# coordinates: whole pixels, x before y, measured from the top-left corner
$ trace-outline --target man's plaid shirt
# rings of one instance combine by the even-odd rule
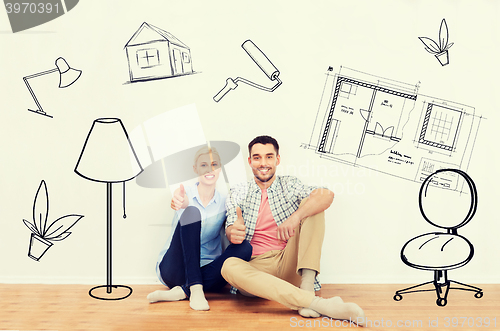
[[[298,178],[291,176],[277,176],[267,191],[269,204],[273,218],[278,226],[282,224],[287,219],[298,209],[301,202],[304,198],[307,198],[316,187],[304,185]],[[236,207],[241,208],[246,228],[246,234],[245,239],[250,242],[253,237],[255,231],[261,200],[261,189],[255,182],[254,177],[246,183],[240,184],[231,189],[226,201],[226,228],[234,223],[237,218]],[[316,278],[314,291],[320,290],[321,286]],[[232,286],[231,293],[236,293],[236,290]]]

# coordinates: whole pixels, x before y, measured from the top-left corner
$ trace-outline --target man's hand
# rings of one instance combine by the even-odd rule
[[[241,244],[245,238],[245,234],[246,228],[240,207],[237,207],[236,211],[237,213],[237,220],[230,227],[229,235],[231,243],[236,244]]]
[[[292,215],[279,226],[278,225],[277,234],[277,239],[285,242],[289,240],[289,238],[293,237],[295,233],[295,229],[300,223],[300,219],[296,216],[293,213]]]
[[[171,208],[175,210],[184,209],[189,205],[189,201],[187,195],[185,194],[185,190],[183,184],[181,184],[179,188],[175,190],[173,197],[171,201]]]

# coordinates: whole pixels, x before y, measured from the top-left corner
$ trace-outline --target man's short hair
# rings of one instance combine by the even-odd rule
[[[249,143],[248,148],[249,154],[251,157],[251,150],[254,144],[261,144],[265,145],[267,144],[271,144],[273,145],[276,152],[276,155],[279,155],[279,145],[275,138],[265,135],[261,136],[259,136],[255,138]]]

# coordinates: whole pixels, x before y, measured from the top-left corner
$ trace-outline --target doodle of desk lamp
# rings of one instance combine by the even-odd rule
[[[24,81],[28,89],[38,108],[37,110],[28,109],[29,111],[52,118],[52,116],[46,113],[43,109],[30,85],[28,81],[30,79],[57,72],[59,72],[59,88],[65,88],[72,85],[81,75],[82,71],[70,67],[64,58],[58,57],[55,62],[56,68],[41,72],[30,75],[22,78]]]
[[[268,92],[272,92],[278,87],[282,84],[282,83],[278,77],[280,73],[263,52],[250,40],[246,40],[241,46],[271,81],[276,81],[276,84],[272,87],[266,87],[255,83],[243,78],[239,77],[235,79],[229,78],[226,80],[226,84],[222,90],[218,92],[216,96],[213,97],[214,101],[219,102],[229,91],[233,90],[237,87],[239,82],[247,84],[251,86]]]
[[[106,285],[96,286],[89,291],[89,295],[94,298],[104,300],[117,300],[124,299],[132,294],[132,288],[124,285],[112,285],[112,183],[121,183],[125,186],[125,182],[131,180],[141,173],[143,169],[131,143],[128,135],[120,119],[116,118],[100,118],[95,120],[88,135],[74,171],[79,175],[85,179],[97,182],[106,183],[107,193],[107,279]],[[117,293],[113,294],[113,289],[120,289]],[[106,293],[102,293],[104,288]]]

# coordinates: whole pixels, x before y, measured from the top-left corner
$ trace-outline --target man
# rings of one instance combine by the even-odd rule
[[[247,262],[237,258],[230,258],[225,261],[222,270],[222,275],[232,286],[246,295],[252,295],[276,301],[299,312],[303,317],[318,317],[322,314],[337,319],[347,319],[362,324],[365,316],[363,310],[355,303],[344,303],[340,297],[325,299],[315,296],[314,290],[319,290],[319,283],[315,280],[320,268],[320,259],[325,225],[324,212],[332,203],[334,194],[330,190],[305,186],[296,177],[275,175],[276,167],[280,164],[279,145],[274,138],[267,136],[258,136],[248,144],[249,154],[248,162],[255,177],[246,184],[233,187],[226,202],[227,215],[226,226],[226,235],[233,244],[241,243],[245,239],[251,243],[253,250],[251,261]]]

